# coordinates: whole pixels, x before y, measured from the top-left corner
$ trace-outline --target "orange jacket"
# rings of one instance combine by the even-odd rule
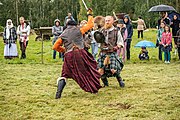
[[[93,20],[93,16],[88,16],[88,20],[87,24],[80,28],[81,33],[84,34],[86,33],[84,32],[86,32],[91,29],[92,29],[94,25]],[[57,39],[59,40],[57,40],[52,48],[52,49],[57,51],[60,52],[65,52],[65,48],[63,46],[62,48],[63,42],[64,41],[60,38]]]

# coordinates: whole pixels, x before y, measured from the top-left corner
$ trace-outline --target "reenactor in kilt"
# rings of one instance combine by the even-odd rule
[[[105,19],[105,25],[103,29],[101,31],[95,32],[94,36],[97,42],[102,44],[101,45],[100,48],[101,50],[99,54],[98,63],[98,70],[101,75],[101,80],[102,80],[104,84],[104,88],[105,86],[109,86],[108,82],[107,77],[116,77],[117,80],[120,86],[120,87],[124,87],[125,85],[120,75],[120,73],[123,67],[123,63],[120,58],[119,58],[117,54],[117,50],[124,46],[123,39],[120,31],[116,28],[113,25],[114,20],[112,16],[106,16]]]
[[[93,22],[92,10],[90,9],[89,9],[87,15],[88,13],[88,21],[86,25],[82,27],[78,27],[75,21],[73,20],[68,21],[67,26],[67,27],[64,31],[59,37],[57,41],[55,43],[53,47],[53,50],[55,50],[59,52],[65,52],[64,56],[64,60],[61,77],[57,79],[58,87],[57,85],[57,90],[55,98],[57,99],[61,98],[61,95],[64,88],[66,84],[66,80],[67,78],[71,78],[75,80],[76,82],[84,91],[92,93],[97,93],[98,91],[101,87],[99,78],[100,80],[101,75],[100,74],[97,70],[97,63],[93,57],[89,52],[84,49],[84,40],[83,36],[88,30],[92,29],[94,25]],[[64,47],[61,46],[63,45]]]

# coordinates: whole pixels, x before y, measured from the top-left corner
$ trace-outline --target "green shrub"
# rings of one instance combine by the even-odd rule
[[[4,31],[4,27],[2,26],[0,26],[0,32],[3,32]]]

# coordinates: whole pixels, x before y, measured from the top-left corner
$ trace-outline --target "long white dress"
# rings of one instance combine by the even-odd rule
[[[5,44],[4,49],[4,57],[18,57],[17,45],[15,43],[11,43],[11,45],[9,44]]]
[[[18,57],[17,44],[16,46],[15,39],[17,38],[12,37],[14,32],[15,35],[16,33],[16,31],[12,31],[16,29],[12,27],[14,26],[13,25],[12,20],[8,19],[6,25],[6,27],[4,31],[3,39],[6,39],[5,42],[6,44],[4,46],[4,57],[7,58]],[[7,39],[11,39],[12,40],[9,40]],[[11,24],[8,24],[9,23]],[[14,29],[11,29],[12,28]]]

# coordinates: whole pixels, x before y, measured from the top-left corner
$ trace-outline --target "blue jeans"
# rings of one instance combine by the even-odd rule
[[[56,52],[57,51],[53,50],[53,59],[56,59]],[[64,54],[63,53],[59,53],[59,58],[62,58],[63,60]]]
[[[59,58],[62,58],[63,61],[64,58],[64,53],[59,53]],[[54,45],[54,44],[58,38],[57,36],[55,37],[54,38],[52,42],[52,45]],[[57,51],[53,50],[53,59],[56,59],[56,52]]]
[[[92,53],[92,54],[95,59],[98,52],[98,45],[95,41],[95,43],[91,43]]]
[[[164,57],[165,61],[170,61],[170,51],[165,51],[164,53]]]

